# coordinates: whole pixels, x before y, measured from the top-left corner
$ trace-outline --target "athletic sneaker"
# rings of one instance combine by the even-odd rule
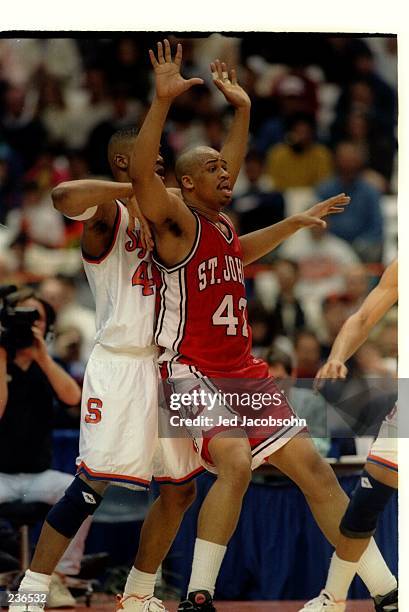
[[[217,612],[215,607],[213,605],[213,600],[209,592],[205,590],[198,590],[200,591],[195,591],[188,594],[188,598],[180,603],[178,608],[178,612],[194,612],[198,611],[203,612]]]
[[[376,612],[393,612],[398,611],[398,590],[397,588],[383,596],[376,596],[374,599],[375,608]]]
[[[123,610],[127,612],[168,612],[161,601],[153,596],[140,597],[133,594],[124,596],[117,595],[117,604],[116,611]]]
[[[64,577],[63,577],[56,573],[53,573],[51,577],[50,587],[47,599],[47,603],[46,607],[51,608],[59,608],[76,607],[76,601],[64,583]]]
[[[318,597],[315,598],[306,603],[302,609],[298,612],[344,612],[346,608],[346,601],[335,601],[332,595],[328,591],[323,590]]]

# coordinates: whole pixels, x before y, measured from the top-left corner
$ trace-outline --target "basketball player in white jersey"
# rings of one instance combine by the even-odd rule
[[[135,564],[130,573],[118,608],[144,612],[165,610],[161,602],[153,597],[156,571],[169,549],[185,512],[194,499],[195,487],[188,481],[203,470],[188,438],[158,440],[158,423],[156,350],[153,345],[155,287],[152,275],[150,255],[142,238],[139,223],[134,230],[133,215],[138,214],[128,173],[128,161],[136,134],[135,130],[123,130],[112,136],[108,149],[108,155],[115,182],[87,180],[64,183],[54,189],[52,194],[55,207],[67,216],[84,222],[82,249],[85,271],[96,302],[96,334],[95,345],[88,363],[83,388],[78,474],[60,502],[50,511],[43,528],[32,563],[21,584],[20,591],[47,591],[51,572],[83,520],[95,511],[109,482],[132,487],[149,487],[153,475],[160,484],[160,496],[150,510],[143,527]],[[240,85],[216,84],[235,108],[235,114],[223,151],[233,167],[240,168],[246,150],[250,102]],[[163,174],[162,160],[158,158],[156,169],[159,175]],[[211,69],[220,71],[226,66],[216,62]],[[203,81],[192,78],[187,88]]]
[[[339,539],[331,563],[325,588],[318,597],[308,602],[302,610],[307,612],[345,612],[348,590],[355,575],[361,558],[368,546],[369,542],[375,531],[378,518],[398,486],[397,433],[397,410],[395,406],[382,424],[378,437],[371,448],[363,474],[353,494],[346,512],[341,522]],[[324,379],[345,379],[348,371],[345,363],[367,339],[371,330],[398,300],[398,265],[396,259],[386,269],[379,283],[369,294],[358,311],[347,320],[336,338],[327,362],[318,372],[316,378],[318,383]],[[380,611],[398,611],[398,599],[397,588],[382,597],[375,598],[375,610]]]

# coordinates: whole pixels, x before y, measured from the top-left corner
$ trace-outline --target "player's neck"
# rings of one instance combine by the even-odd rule
[[[219,221],[219,214],[220,210],[216,210],[209,207],[202,203],[197,201],[189,201],[185,196],[184,200],[188,207],[195,210],[204,216],[208,219],[216,223]]]

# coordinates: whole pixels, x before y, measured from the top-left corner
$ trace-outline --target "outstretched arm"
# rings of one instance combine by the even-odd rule
[[[250,264],[264,256],[276,248],[284,241],[300,229],[308,227],[317,226],[325,227],[326,224],[322,217],[343,212],[345,206],[350,202],[350,198],[344,194],[340,194],[315,205],[303,213],[294,215],[280,222],[275,224],[239,237],[243,253],[244,266]]]
[[[234,117],[224,144],[221,151],[223,159],[227,160],[227,166],[231,179],[231,185],[234,186],[247,151],[248,135],[249,127],[251,102],[249,97],[245,91],[238,83],[235,69],[231,70],[229,75],[227,67],[225,63],[217,60],[210,65],[215,86],[222,92],[226,99],[235,109]]]
[[[90,179],[79,180],[64,182],[55,187],[51,193],[53,204],[56,209],[65,215],[72,217],[81,215],[94,206],[105,205],[113,206],[114,200],[127,198],[133,195],[132,184]]]
[[[172,59],[169,41],[165,40],[163,45],[159,41],[157,51],[158,59],[151,49],[149,53],[150,59],[155,72],[155,97],[137,137],[131,154],[130,167],[130,174],[135,194],[143,212],[154,224],[156,229],[169,218],[173,220],[185,214],[183,202],[175,195],[167,191],[161,179],[154,172],[156,160],[159,154],[160,140],[168,112],[173,99],[194,85],[203,83],[202,79],[195,78],[186,80],[180,75],[180,69],[182,57],[182,46],[178,43],[176,56]]]
[[[388,266],[383,274],[379,283],[369,294],[357,312],[347,319],[340,331],[334,343],[327,362],[316,375],[316,379],[335,378],[345,378],[347,374],[347,369],[344,364],[368,338],[370,332],[391,307],[398,301],[398,264],[396,260]]]

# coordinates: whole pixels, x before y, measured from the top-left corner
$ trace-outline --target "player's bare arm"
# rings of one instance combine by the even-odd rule
[[[98,257],[109,247],[117,211],[115,200],[119,199],[126,203],[130,217],[130,228],[134,227],[134,219],[138,218],[142,227],[143,239],[148,248],[152,247],[150,229],[135,200],[131,182],[125,183],[92,179],[84,179],[75,181],[63,182],[52,190],[52,199],[54,208],[70,218],[85,217],[82,239],[82,245],[86,253],[94,257]]]
[[[350,197],[342,193],[318,203],[303,213],[293,215],[278,223],[239,237],[242,248],[244,265],[250,264],[269,253],[277,247],[285,240],[301,229],[316,226],[326,227],[326,223],[322,218],[329,215],[342,213],[345,207],[350,201]]]
[[[242,87],[238,83],[235,69],[228,70],[227,65],[223,62],[217,60],[210,65],[214,84],[223,94],[226,99],[235,109],[234,117],[224,144],[221,151],[221,156],[227,162],[227,166],[230,176],[231,188],[235,184],[247,150],[248,136],[251,102],[249,96]]]
[[[178,44],[176,54],[173,59],[169,43],[166,39],[163,44],[159,42],[157,49],[157,58],[152,50],[148,51],[155,74],[155,97],[137,137],[131,156],[130,165],[130,173],[136,197],[143,213],[153,223],[157,252],[166,265],[176,264],[187,255],[193,244],[196,232],[196,220],[181,198],[174,193],[167,190],[162,181],[154,172],[156,160],[158,156],[161,136],[167,115],[173,99],[196,84],[201,84],[203,80],[196,78],[185,80],[180,73],[182,54],[182,46]]]
[[[370,332],[387,312],[398,300],[398,263],[395,259],[385,270],[378,285],[371,291],[357,312],[350,316],[341,329],[335,341],[327,362],[316,375],[316,379],[326,379],[345,378],[348,372],[345,363],[368,338]]]

